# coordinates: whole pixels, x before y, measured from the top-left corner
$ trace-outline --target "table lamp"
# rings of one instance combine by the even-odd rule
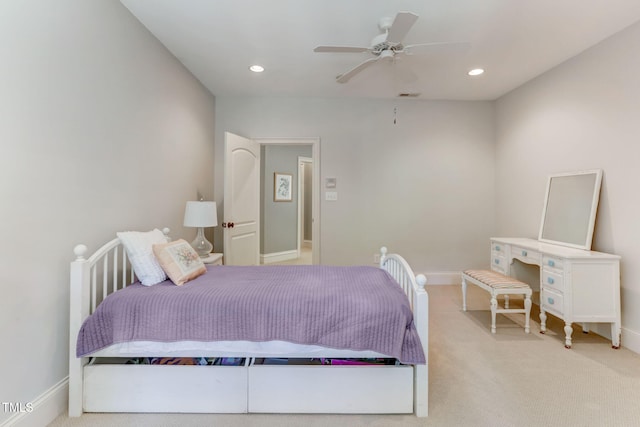
[[[201,258],[207,258],[210,254],[213,248],[212,243],[207,240],[204,234],[204,227],[212,227],[217,226],[217,216],[216,203],[212,201],[188,201],[185,209],[184,224],[185,227],[198,227],[196,238],[191,243],[191,245]]]

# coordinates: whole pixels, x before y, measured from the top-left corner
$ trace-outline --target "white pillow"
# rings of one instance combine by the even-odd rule
[[[167,239],[163,233],[157,229],[147,232],[138,232],[134,231],[120,232],[116,233],[126,250],[130,261],[136,276],[143,285],[148,286],[154,285],[167,279],[166,274],[155,257],[152,248],[154,244],[167,243]]]

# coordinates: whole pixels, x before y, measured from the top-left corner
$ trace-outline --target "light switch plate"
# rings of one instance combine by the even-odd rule
[[[338,193],[334,191],[329,191],[325,192],[325,200],[330,201],[337,201],[338,199]]]

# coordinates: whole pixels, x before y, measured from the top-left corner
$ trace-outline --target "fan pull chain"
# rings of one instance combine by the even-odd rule
[[[395,126],[397,122],[396,117],[397,119],[397,107],[394,107],[394,116],[393,123]]]

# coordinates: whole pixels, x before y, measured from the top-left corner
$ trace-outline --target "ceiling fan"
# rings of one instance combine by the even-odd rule
[[[352,69],[336,77],[337,83],[346,83],[353,77],[368,67],[381,60],[392,62],[399,55],[411,55],[415,54],[428,53],[432,48],[440,46],[455,47],[465,47],[470,44],[466,42],[437,42],[407,45],[403,45],[402,41],[419,17],[417,14],[410,12],[398,12],[394,18],[387,17],[380,19],[378,24],[381,34],[374,37],[369,47],[335,46],[319,46],[314,49],[314,52],[325,53],[362,53],[367,52],[371,53],[373,57],[364,61]]]

